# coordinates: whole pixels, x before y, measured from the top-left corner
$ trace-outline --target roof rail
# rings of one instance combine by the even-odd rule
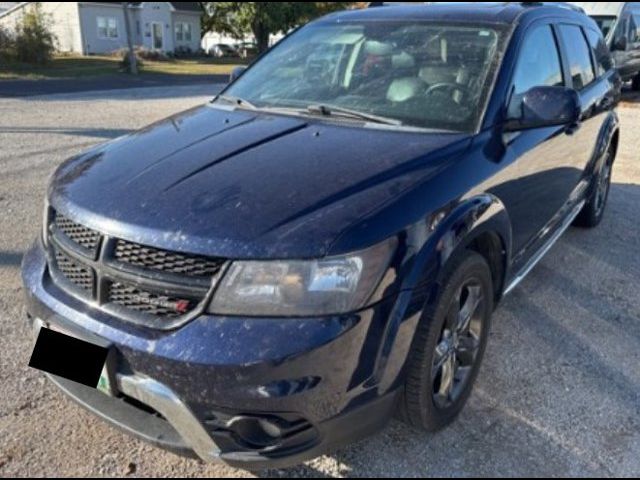
[[[582,7],[566,2],[502,2],[506,5],[510,4],[519,5],[526,7],[530,7],[553,6],[563,8],[582,13],[586,13]],[[369,2],[368,8],[398,5],[414,5],[418,4],[429,5],[436,4],[442,2]],[[481,2],[471,2],[474,3],[483,3]],[[460,3],[458,2],[450,2],[453,3]]]

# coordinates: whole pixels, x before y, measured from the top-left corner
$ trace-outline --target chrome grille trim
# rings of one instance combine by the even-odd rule
[[[85,248],[86,242],[78,243],[73,238],[85,238],[84,234],[80,237],[67,234],[55,224],[58,218],[64,218],[64,225],[73,225],[74,231],[94,232],[71,219],[55,213],[49,223],[47,244],[49,269],[53,281],[68,293],[103,310],[110,315],[127,322],[164,330],[176,328],[201,315],[210,301],[216,286],[229,264],[226,260],[182,253],[145,246],[99,233],[99,237],[95,242],[95,255]],[[119,246],[140,255],[152,255],[153,259],[134,263],[121,261],[124,255],[116,255]]]

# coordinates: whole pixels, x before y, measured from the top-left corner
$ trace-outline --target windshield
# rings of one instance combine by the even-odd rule
[[[494,27],[450,25],[419,22],[375,22],[330,24],[318,23],[306,27],[282,42],[225,91],[223,95],[240,99],[258,108],[292,108],[307,112],[358,113],[391,121],[398,125],[443,130],[472,131],[477,125],[489,93],[502,42],[500,32]]]
[[[608,38],[610,34],[613,30],[615,26],[617,18],[614,16],[595,16],[591,18],[593,18],[602,32],[604,37]]]

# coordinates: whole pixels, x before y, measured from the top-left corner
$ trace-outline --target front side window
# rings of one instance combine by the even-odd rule
[[[114,39],[118,38],[118,28],[117,19],[114,17],[97,17],[97,21],[98,37],[101,39]]]
[[[525,93],[533,87],[542,86],[560,86],[564,85],[561,63],[555,38],[550,25],[544,25],[536,28],[528,34],[521,48],[513,82],[513,94],[519,96]]]
[[[477,126],[493,82],[493,78],[501,57],[506,32],[495,26],[460,25],[413,21],[409,22],[366,22],[318,23],[306,27],[281,42],[223,93],[229,96],[240,97],[260,108],[286,108],[304,111],[309,107],[322,105],[392,119],[402,126],[460,131],[471,131]]]
[[[573,88],[579,91],[590,84],[595,78],[594,68],[592,62],[590,50],[581,28],[574,25],[560,25],[559,29],[565,48],[566,48]]]

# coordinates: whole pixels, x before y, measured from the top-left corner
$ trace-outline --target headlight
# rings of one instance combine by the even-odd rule
[[[348,255],[308,261],[241,261],[233,263],[219,285],[209,309],[211,314],[246,316],[315,316],[337,314],[356,311],[366,305],[388,268],[397,242],[393,239],[367,250]]]

